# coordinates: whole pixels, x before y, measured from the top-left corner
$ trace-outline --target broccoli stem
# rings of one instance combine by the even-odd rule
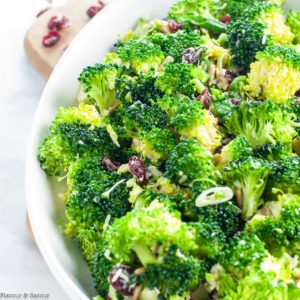
[[[227,29],[227,25],[218,21],[214,20],[202,16],[198,16],[188,15],[183,17],[184,18],[186,22],[190,23],[192,25],[206,29],[212,32],[221,33],[226,33]]]
[[[153,263],[157,263],[157,261],[151,250],[147,247],[143,245],[139,244],[135,244],[137,245],[134,245],[133,249],[141,262],[143,266],[147,266],[149,264]]]

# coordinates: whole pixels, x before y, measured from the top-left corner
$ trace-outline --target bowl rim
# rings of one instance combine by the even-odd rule
[[[104,17],[113,14],[115,8],[120,2],[124,2],[124,0],[110,0],[105,8],[85,25],[70,44],[55,67],[45,86],[36,109],[34,115],[30,128],[30,132],[26,148],[25,169],[25,194],[28,216],[34,238],[38,248],[40,251],[45,262],[53,275],[66,294],[72,299],[89,300],[87,296],[79,287],[69,275],[56,255],[54,249],[46,240],[42,235],[42,232],[38,229],[39,225],[36,219],[33,209],[34,201],[32,200],[35,193],[32,173],[31,168],[33,161],[32,154],[35,149],[35,140],[39,123],[38,118],[39,114],[47,101],[48,95],[55,83],[56,75],[62,72],[67,62],[68,55],[80,46],[86,37],[86,33],[90,31],[92,27],[96,28]]]

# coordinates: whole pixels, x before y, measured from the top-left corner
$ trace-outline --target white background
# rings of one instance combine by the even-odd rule
[[[2,293],[37,293],[50,294],[50,300],[58,300],[67,299],[61,288],[50,273],[37,248],[28,233],[25,224],[26,205],[24,191],[24,162],[26,151],[26,145],[32,118],[44,86],[45,82],[27,61],[23,49],[23,39],[26,31],[35,18],[36,13],[49,4],[44,0],[0,0],[1,5],[0,12],[0,299]]]

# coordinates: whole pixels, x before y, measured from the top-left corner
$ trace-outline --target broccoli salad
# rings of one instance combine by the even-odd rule
[[[170,10],[165,19],[141,19],[135,27],[117,41],[114,51],[106,55],[102,62],[85,68],[79,76],[78,106],[60,109],[50,127],[49,134],[39,147],[38,159],[45,172],[62,180],[66,179],[67,189],[64,194],[66,220],[64,233],[76,240],[94,280],[96,291],[95,300],[198,300],[202,299],[229,300],[300,300],[300,36],[300,11],[292,11],[284,16],[280,0],[179,0]]]

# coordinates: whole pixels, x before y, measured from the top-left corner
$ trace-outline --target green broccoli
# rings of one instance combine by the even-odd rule
[[[284,24],[284,18],[280,6],[263,1],[258,1],[246,7],[243,11],[242,15],[235,21],[231,23],[228,29],[228,33],[229,47],[232,51],[234,55],[234,62],[247,70],[249,69],[250,65],[255,59],[257,53],[264,50],[269,45],[273,44],[273,42],[284,44],[291,42],[293,38],[293,35],[290,30],[289,27]]]
[[[178,94],[180,95],[164,95],[164,96],[157,99],[157,104],[162,110],[166,112],[168,121],[169,123],[171,119],[175,114],[181,106],[192,102],[193,100],[190,98],[186,96],[182,95]]]
[[[293,156],[291,144],[286,144],[279,142],[275,143],[277,144],[266,144],[262,146],[258,146],[255,150],[253,155],[256,157],[267,160],[271,162],[276,161],[282,158],[285,158]]]
[[[173,149],[176,145],[176,140],[173,134],[169,130],[160,128],[152,127],[151,131],[144,131],[139,133],[138,137],[133,139],[132,147],[137,153],[141,153],[144,157],[148,158],[152,163],[157,164],[159,161],[166,160],[169,154]]]
[[[205,281],[205,274],[209,269],[210,265],[208,262],[199,260],[191,256],[186,255],[177,247],[171,246],[169,250],[165,256],[163,256],[160,262],[155,264],[149,264],[145,272],[140,275],[140,279],[138,279],[144,287],[153,290],[157,289],[159,292],[159,299],[173,299],[172,297],[179,296],[181,299],[190,295],[191,291]]]
[[[158,89],[165,93],[169,95],[174,94],[180,94],[192,97],[196,92],[200,94],[204,88],[204,84],[208,79],[208,75],[200,67],[196,67],[190,64],[181,63],[165,63],[163,70],[158,76],[156,80],[155,85]]]
[[[155,82],[155,78],[149,74],[141,74],[133,77],[128,75],[124,75],[117,79],[116,84],[116,97],[124,103],[131,103],[139,101],[146,104],[150,104],[154,100],[162,96],[162,93],[154,86]]]
[[[278,141],[284,143],[291,143],[293,139],[297,134],[294,127],[300,126],[295,121],[295,115],[283,107],[270,101],[265,101],[261,102],[255,101],[248,101],[250,102],[243,101],[237,106],[232,108],[231,113],[224,118],[224,125],[230,134],[232,134],[244,137],[252,146],[254,148],[270,143],[274,144]]]
[[[248,75],[248,85],[245,86],[245,90],[251,97],[262,100],[269,99],[277,103],[285,103],[294,97],[294,95],[300,88],[300,54],[294,49],[290,47],[272,46],[261,52],[257,53],[256,57],[257,61],[252,64],[250,72]]]
[[[180,102],[179,106],[174,115],[170,121],[170,125],[181,135],[186,138],[190,139],[196,138],[200,144],[206,147],[209,151],[213,152],[220,146],[221,142],[221,136],[219,132],[217,123],[218,123],[217,119],[207,110],[202,109],[202,103],[195,101],[189,103],[185,102]]]
[[[217,167],[223,168],[227,166],[230,162],[230,161],[248,157],[252,155],[253,153],[252,148],[248,141],[243,137],[237,137],[231,141],[226,145],[223,147],[220,154],[215,154],[214,158],[214,162]]]
[[[267,180],[271,172],[271,167],[268,162],[258,158],[249,157],[235,161],[231,161],[228,167],[225,168],[225,173],[224,175],[227,181],[228,185],[237,190],[242,195],[239,204],[242,208],[243,216],[246,220],[253,216],[259,207],[263,202],[261,198],[265,188]]]
[[[291,157],[283,158],[277,161],[273,165],[273,170],[271,175],[268,180],[266,189],[266,193],[271,199],[272,197],[273,191],[279,190],[285,193],[292,193],[296,194],[300,193],[300,157],[296,156],[297,157]]]
[[[249,18],[240,18],[235,21],[231,22],[228,28],[228,45],[231,50],[233,54],[233,61],[239,66],[246,70],[250,69],[250,64],[255,61],[256,54],[260,51],[264,50],[267,45],[271,43],[272,37],[265,35],[266,25],[256,20],[249,20]]]
[[[174,21],[197,27],[204,28],[212,32],[221,33],[226,31],[226,25],[218,21],[218,18],[221,17],[222,6],[219,0],[181,0],[174,4],[171,8],[168,15],[168,19],[174,20]]]
[[[199,32],[195,31],[183,31],[181,30],[173,34],[166,35],[162,33],[154,33],[148,36],[148,40],[155,44],[159,45],[166,56],[171,56],[174,60],[174,61],[178,63],[182,62],[182,55],[184,51],[189,48],[197,48],[202,45],[204,45],[204,41],[201,36]]]
[[[163,52],[161,51],[160,47],[151,43],[147,41],[137,40],[131,40],[126,43],[120,46],[117,51],[118,56],[120,57],[122,61],[130,63],[130,65],[134,72],[138,74],[143,72],[147,73],[153,69],[156,71],[161,64],[164,58]]]
[[[166,177],[170,179],[172,183],[183,185],[189,185],[196,181],[203,181],[214,182],[216,177],[216,171],[214,166],[212,162],[212,157],[211,153],[207,150],[194,139],[190,140],[184,140],[176,146],[170,154],[166,162]]]
[[[125,68],[114,64],[106,64],[108,65],[101,64],[97,64],[92,67],[88,67],[83,70],[79,77],[80,82],[83,90],[87,96],[92,102],[96,103],[100,110],[100,111],[107,110],[113,106],[116,102],[115,87],[116,79],[120,76],[125,72]]]
[[[166,113],[162,110],[155,104],[151,106],[146,104],[144,104],[139,101],[137,101],[127,108],[124,113],[123,119],[124,125],[127,131],[133,134],[140,131],[150,131],[152,127],[163,128],[166,124]]]
[[[70,235],[79,239],[79,243],[88,247],[82,249],[85,254],[87,254],[85,258],[90,262],[95,246],[95,242],[101,233],[104,221],[120,217],[130,210],[130,205],[128,201],[129,191],[126,185],[126,178],[122,177],[116,173],[105,169],[102,165],[98,156],[85,159],[80,159],[70,167],[67,180],[68,184],[68,196],[66,206],[66,212],[69,222],[67,226],[66,232]]]
[[[87,104],[81,104],[78,108],[72,107],[67,109],[61,108],[50,127],[50,133],[39,147],[39,151],[38,158],[42,168],[46,171],[48,175],[60,175],[72,163],[79,157],[84,157],[96,153],[100,156],[115,156],[116,159],[120,153],[117,147],[112,141],[105,128],[102,127],[102,121],[95,107]]]
[[[95,283],[95,288],[104,299],[108,294],[109,292],[109,286],[110,286],[108,278],[110,273],[116,262],[112,261],[107,250],[107,244],[103,238],[97,241],[95,249],[95,253],[91,262],[91,272],[93,279]]]
[[[244,232],[234,237],[225,248],[221,254],[219,259],[220,263],[216,265],[211,269],[211,273],[206,275],[207,281],[207,287],[210,292],[214,292],[218,294],[218,299],[227,300],[268,299],[276,300],[277,299],[289,299],[290,288],[295,288],[291,281],[293,280],[292,275],[294,266],[289,257],[282,257],[278,259],[271,256],[266,250],[262,241],[254,234]]]
[[[224,8],[225,13],[229,14],[233,20],[235,20],[239,18],[243,15],[245,9],[248,9],[249,6],[253,5],[253,3],[261,4],[263,2],[269,2],[274,3],[280,5],[285,1],[283,0],[224,0],[223,3],[226,4],[225,9]]]
[[[182,222],[178,213],[168,211],[168,209],[161,204],[150,207],[137,210],[133,210],[125,215],[125,216],[115,220],[113,224],[107,229],[106,238],[110,252],[114,258],[124,263],[131,262],[132,258],[132,254],[135,254],[142,265],[145,266],[157,262],[157,258],[153,252],[156,246],[160,246],[166,250],[172,245],[178,246],[185,254],[197,248],[193,232],[186,223]]]
[[[265,242],[269,250],[273,255],[280,256],[287,252],[292,256],[300,254],[300,224],[299,220],[300,216],[300,199],[299,195],[286,194],[282,195],[279,195],[279,201],[267,202],[262,209],[260,213],[256,215],[248,222],[247,227],[249,231],[254,233],[264,242]]]
[[[290,27],[292,32],[295,36],[294,39],[294,43],[296,44],[300,44],[300,11],[292,11],[294,10],[290,11],[286,17],[286,24]]]

